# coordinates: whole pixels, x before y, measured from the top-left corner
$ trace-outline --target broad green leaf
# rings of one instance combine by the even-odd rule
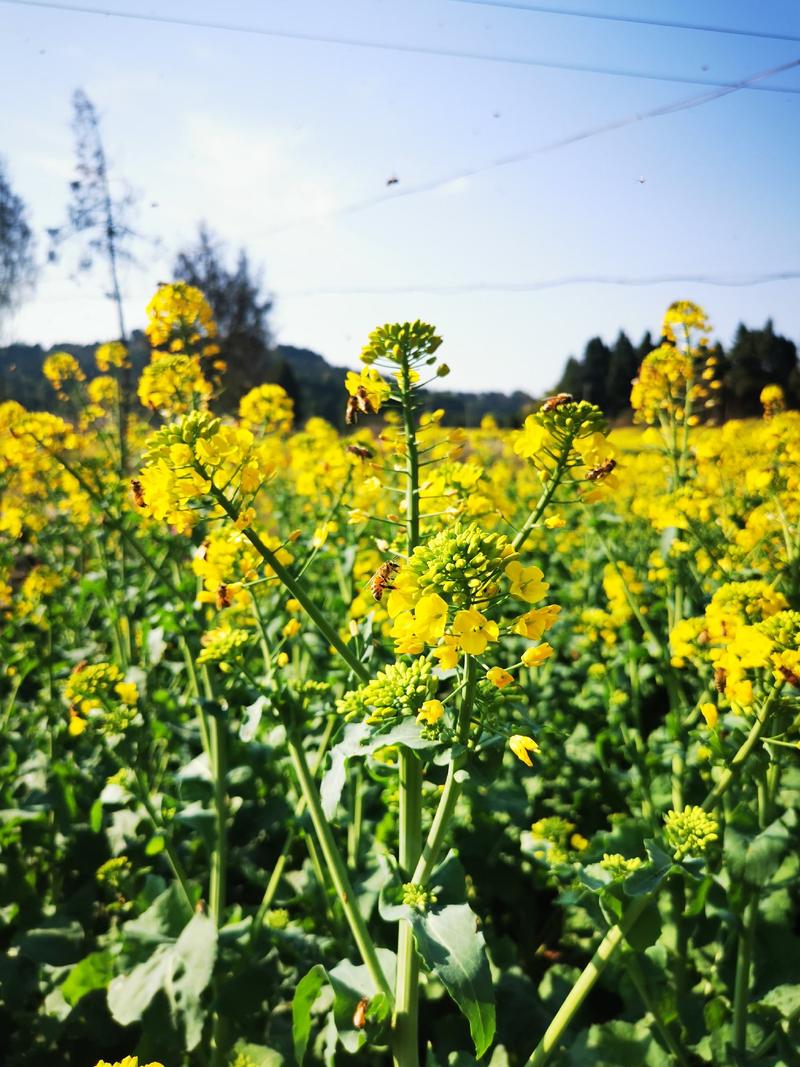
[[[626,940],[635,951],[641,952],[655,944],[661,933],[662,923],[658,905],[654,902],[650,902],[628,932]]]
[[[96,989],[105,988],[113,978],[113,963],[111,954],[107,951],[98,951],[91,954],[73,966],[60,988],[63,997],[70,1006],[74,1006],[83,996]]]
[[[187,905],[177,884],[173,883],[166,891],[162,892],[140,916],[130,920],[123,925],[122,930],[125,937],[143,941],[159,943],[176,939],[184,927],[189,914]]]
[[[749,834],[730,824],[726,827],[725,838],[725,856],[730,873],[733,878],[753,886],[762,886],[766,885],[781,863],[790,839],[789,833],[783,821],[778,819],[758,834]]]
[[[334,995],[333,1014],[340,1042],[348,1052],[354,1053],[367,1041],[368,1032],[371,1037],[376,1027],[356,1027],[354,1019],[359,1002],[367,1001],[366,1014],[367,1020],[379,1025],[389,1016],[390,1008],[385,996],[377,990],[366,966],[354,964],[348,960],[343,960],[328,972]],[[396,958],[393,952],[383,949],[377,949],[378,958],[389,983],[393,989],[395,980]]]
[[[639,1067],[669,1067],[670,1058],[654,1037],[650,1027],[640,1022],[636,1024],[616,1019],[616,1021],[593,1026],[580,1034],[570,1047],[563,1062],[568,1067],[622,1067],[628,1065]]]
[[[434,747],[435,742],[421,738],[419,726],[413,721],[402,723],[388,731],[380,732],[365,722],[349,724],[345,729],[343,739],[331,749],[329,766],[321,782],[320,795],[326,818],[332,819],[338,806],[346,780],[346,769],[349,759],[367,757],[379,749],[392,745],[403,745],[410,749],[420,750]]]
[[[391,922],[405,919],[411,924],[419,953],[426,967],[435,973],[468,1020],[477,1056],[482,1056],[491,1044],[495,1030],[495,1011],[493,987],[482,933],[477,929],[477,918],[467,903],[463,869],[455,854],[451,853],[431,875],[430,889],[437,899],[422,912],[399,901],[399,886],[390,887],[382,896],[380,909],[383,917]]]
[[[60,966],[76,963],[81,958],[84,935],[82,928],[78,923],[74,922],[64,927],[48,927],[34,928],[27,931],[18,938],[16,943],[21,954],[39,963]]]
[[[785,1019],[794,1018],[800,1015],[800,984],[783,984],[773,988],[759,1001],[759,1005],[775,1010]]]
[[[292,1002],[292,1029],[294,1054],[298,1067],[302,1067],[305,1055],[311,1028],[311,1011],[323,985],[327,978],[327,974],[322,964],[316,964],[297,984]]]
[[[200,1002],[201,996],[211,980],[216,955],[217,931],[213,922],[206,914],[196,913],[175,942],[158,944],[148,960],[134,967],[132,971],[113,980],[108,988],[108,1003],[111,1014],[120,1025],[126,1026],[139,1020],[158,992],[162,989],[167,997],[174,1020],[183,1024],[186,1050],[190,1051],[200,1042],[205,1014]]]
[[[283,1067],[286,1061],[283,1055],[277,1051],[264,1046],[243,1042],[237,1042],[233,1049],[234,1058],[231,1062],[237,1062],[235,1057],[241,1056],[243,1061],[256,1067]]]

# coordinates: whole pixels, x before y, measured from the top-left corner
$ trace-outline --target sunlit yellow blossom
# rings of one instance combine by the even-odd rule
[[[499,628],[496,622],[488,619],[481,612],[474,609],[468,609],[457,612],[454,618],[452,626],[452,634],[456,638],[457,644],[463,651],[471,655],[479,655],[484,652],[489,642],[498,640]]]
[[[104,374],[112,367],[119,369],[129,367],[130,363],[126,346],[120,340],[99,345],[95,352],[95,359],[98,369]]]
[[[44,375],[56,391],[60,393],[67,381],[81,382],[85,381],[86,376],[74,356],[66,352],[58,352],[48,356],[45,360],[42,368]]]
[[[554,654],[554,648],[546,642],[528,649],[522,654],[522,662],[527,667],[534,667],[539,665]]]
[[[540,748],[536,741],[526,735],[514,735],[509,738],[508,744],[511,750],[519,759],[529,767],[534,766],[529,754],[536,754],[540,752]]]
[[[556,622],[561,609],[559,605],[548,605],[541,608],[534,609],[517,618],[513,625],[514,632],[530,640],[539,640],[543,634]]]
[[[513,560],[505,566],[505,573],[511,582],[510,593],[529,603],[534,603],[543,598],[550,587],[548,583],[543,581],[543,573],[540,568],[533,566],[525,567],[519,561]]]
[[[417,716],[417,722],[423,722],[429,725],[434,725],[444,714],[444,706],[441,701],[435,699],[431,699],[424,702]]]
[[[513,675],[508,671],[498,666],[494,666],[486,672],[486,677],[492,684],[501,689],[511,684],[514,680]]]
[[[714,729],[716,727],[718,720],[718,710],[715,704],[709,703],[705,703],[700,706],[701,713],[707,725],[710,729]]]

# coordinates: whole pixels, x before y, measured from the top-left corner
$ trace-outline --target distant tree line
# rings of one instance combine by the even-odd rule
[[[710,350],[718,361],[718,377],[722,381],[720,412],[723,419],[757,416],[762,411],[758,395],[766,384],[778,384],[783,388],[789,408],[800,408],[800,371],[795,343],[775,332],[771,319],[761,328],[752,329],[742,324],[738,326],[732,344],[726,349],[719,342]],[[588,342],[580,359],[570,358],[556,389],[598,404],[612,421],[624,421],[630,417],[629,397],[631,385],[645,356],[661,343],[661,339],[654,339],[648,331],[636,346],[622,330],[613,344],[608,345],[598,336]]]

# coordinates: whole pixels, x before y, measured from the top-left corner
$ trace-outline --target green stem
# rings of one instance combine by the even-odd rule
[[[712,811],[729,787],[736,773],[758,742],[767,725],[773,708],[783,686],[783,682],[779,682],[774,687],[763,704],[747,737],[703,803],[702,808],[706,811]]]
[[[622,923],[611,928],[605,936],[551,1022],[528,1063],[528,1067],[541,1067],[548,1062],[563,1034],[610,960],[641,913],[654,896],[648,894],[634,899]],[[714,787],[707,796],[702,806],[705,811],[712,811],[729,787],[737,773],[757,743],[769,720],[773,708],[783,684],[779,682],[769,694],[764,702],[749,734]]]
[[[560,1007],[528,1062],[528,1067],[541,1067],[548,1062],[555,1051],[561,1038],[585,999],[600,977],[611,959],[651,899],[651,895],[644,895],[633,899],[623,921],[609,930]]]
[[[411,925],[407,920],[400,920],[398,935],[398,952],[392,1046],[395,1067],[415,1067],[418,1063],[418,998],[419,962]],[[403,878],[410,879],[416,867],[422,847],[421,812],[422,771],[419,758],[410,750],[402,746],[399,751],[400,825],[399,862]]]
[[[395,994],[395,1010],[392,1022],[392,1050],[395,1067],[418,1067],[418,1007],[419,961],[411,925],[407,920],[401,919],[398,930],[397,967]],[[410,879],[418,861],[422,847],[422,768],[416,753],[401,745],[399,752],[399,863],[403,878]],[[419,464],[411,378],[407,355],[403,355],[401,393],[406,459],[406,500],[407,554],[410,558],[419,541],[420,526],[419,503]]]
[[[686,1067],[687,1062],[683,1049],[661,1014],[657,1004],[653,999],[648,988],[645,977],[638,959],[635,954],[629,954],[626,959],[626,965],[630,978],[640,997],[646,1009],[652,1017],[656,1029],[661,1037],[673,1060],[680,1067]]]
[[[573,439],[571,436],[566,438],[558,457],[555,470],[552,477],[548,482],[538,501],[512,542],[513,549],[518,552],[522,547],[549,504],[560,483],[566,469],[568,458],[572,447]]]
[[[457,727],[457,754],[451,758],[443,791],[428,835],[412,879],[415,884],[424,885],[436,864],[445,840],[461,791],[460,772],[466,763],[467,755],[466,745],[477,680],[477,666],[473,657],[465,656],[465,670],[466,682]]]
[[[216,833],[216,840],[212,858],[210,882],[210,913],[218,927],[222,927],[225,907],[227,848],[227,804],[226,789],[227,767],[227,725],[221,708],[210,717],[212,768]]]
[[[368,970],[376,989],[385,994],[389,1001],[393,1002],[393,993],[379,961],[376,949],[359,909],[346,867],[337,847],[331,827],[323,811],[318,791],[306,759],[303,747],[290,737],[288,744],[291,760],[311,817],[315,832],[336,891],[362,959]]]
[[[742,1054],[746,1052],[746,1040],[748,997],[753,950],[758,914],[758,892],[751,888],[743,914],[737,942],[737,955],[733,1007],[733,1047],[735,1051]]]
[[[250,945],[257,941],[267,915],[276,895],[297,831],[292,827],[288,832],[281,852],[276,862],[254,919],[250,934]],[[337,721],[336,715],[330,715],[312,765],[310,769],[312,776],[316,777],[327,749]],[[297,821],[302,815],[306,806],[305,797],[301,795],[294,808],[294,817]]]
[[[338,652],[356,676],[362,681],[370,681],[370,671],[354,654],[309,595],[304,582],[297,580],[268,547],[252,528],[244,527],[243,533],[291,594],[301,605],[326,641]],[[212,485],[212,494],[217,502],[235,523],[238,519],[238,513],[221,490]]]
[[[144,807],[153,828],[161,837],[164,843],[164,850],[180,889],[189,914],[193,914],[194,907],[189,889],[188,878],[170,836],[150,799],[148,785],[141,771],[134,771],[135,780],[137,785],[138,797]]]

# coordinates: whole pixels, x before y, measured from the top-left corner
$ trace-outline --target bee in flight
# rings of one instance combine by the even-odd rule
[[[378,568],[371,578],[368,584],[373,597],[375,601],[380,602],[385,591],[394,589],[392,582],[395,575],[400,569],[399,564],[392,561],[385,561]]]
[[[373,453],[369,448],[355,444],[347,445],[346,451],[360,459],[369,459],[373,457]]]
[[[608,460],[603,464],[589,471],[586,476],[586,480],[601,480],[607,477],[613,471],[617,464],[613,458]]]
[[[542,405],[541,410],[546,412],[554,410],[562,405],[573,401],[574,397],[568,393],[562,392],[547,398]]]

